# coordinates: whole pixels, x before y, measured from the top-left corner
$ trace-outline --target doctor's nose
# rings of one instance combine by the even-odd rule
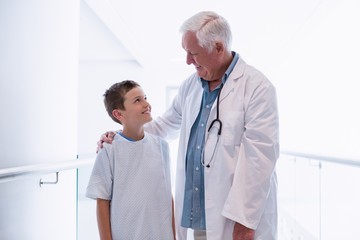
[[[193,56],[189,53],[187,53],[186,56],[186,63],[189,65],[193,64],[194,62]]]

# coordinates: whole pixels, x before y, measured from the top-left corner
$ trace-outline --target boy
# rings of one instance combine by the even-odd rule
[[[174,239],[174,228],[170,173],[169,152],[168,144],[163,139],[144,132],[143,125],[152,120],[151,113],[151,107],[140,85],[134,81],[126,80],[111,86],[104,94],[104,104],[109,115],[114,121],[123,125],[123,130],[117,133],[112,144],[105,144],[104,148],[99,151],[90,178],[86,193],[87,197],[97,200],[97,217],[99,232],[101,240],[138,240],[142,239],[165,240]]]

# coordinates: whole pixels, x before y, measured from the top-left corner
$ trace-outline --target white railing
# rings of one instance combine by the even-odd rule
[[[63,161],[59,161],[52,163],[47,163],[28,165],[21,166],[2,169],[0,169],[0,183],[12,181],[22,178],[31,176],[36,175],[41,175],[51,173],[57,173],[60,171],[75,169],[85,166],[93,164],[95,157],[89,157],[87,158],[75,159]]]
[[[357,239],[360,234],[360,230],[357,226],[357,219],[360,214],[360,207],[358,203],[360,200],[360,159],[355,159],[332,157],[288,151],[282,151],[277,168],[279,190],[278,188],[279,204],[279,240],[299,239],[318,240]]]
[[[308,159],[312,159],[327,162],[335,163],[344,165],[348,165],[354,167],[360,167],[360,159],[340,158],[336,157],[324,156],[312,154],[303,153],[297,152],[289,151],[283,150],[285,151],[281,151],[281,154],[290,156],[295,157],[303,158]]]

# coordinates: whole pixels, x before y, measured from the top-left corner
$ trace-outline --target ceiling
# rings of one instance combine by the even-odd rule
[[[185,0],[176,2],[163,0],[156,0],[152,1],[138,0],[127,1],[121,0],[82,0],[80,30],[80,58],[85,59],[116,60],[133,60],[144,66],[162,65],[179,63],[184,64],[184,53],[181,47],[179,27],[184,20],[196,13],[203,10],[211,10],[219,13],[229,21],[233,32],[233,49],[248,61],[261,67],[268,67],[281,55],[285,48],[297,39],[304,28],[308,27],[313,19],[328,13],[340,6],[345,1],[337,0],[276,0],[270,1],[266,0],[210,1],[201,0],[195,1]]]

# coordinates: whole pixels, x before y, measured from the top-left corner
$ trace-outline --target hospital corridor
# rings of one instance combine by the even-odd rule
[[[352,0],[254,0],[195,1],[95,0],[0,0],[0,125],[0,240],[100,240],[96,212],[96,201],[85,196],[87,187],[97,154],[97,143],[104,132],[119,130],[119,125],[110,119],[104,107],[103,94],[110,85],[123,80],[134,80],[141,85],[151,106],[153,120],[163,114],[171,105],[182,82],[195,72],[195,66],[187,64],[189,58],[183,48],[180,27],[184,20],[198,12],[206,10],[217,12],[228,20],[232,33],[232,49],[248,64],[257,68],[269,79],[276,89],[279,119],[279,157],[276,163],[277,183],[277,240],[358,240],[360,235],[358,220],[360,213],[360,96],[359,92],[360,72],[360,1]],[[179,137],[169,140],[171,167],[171,191],[175,193]],[[193,240],[192,230],[188,230],[188,240]]]

